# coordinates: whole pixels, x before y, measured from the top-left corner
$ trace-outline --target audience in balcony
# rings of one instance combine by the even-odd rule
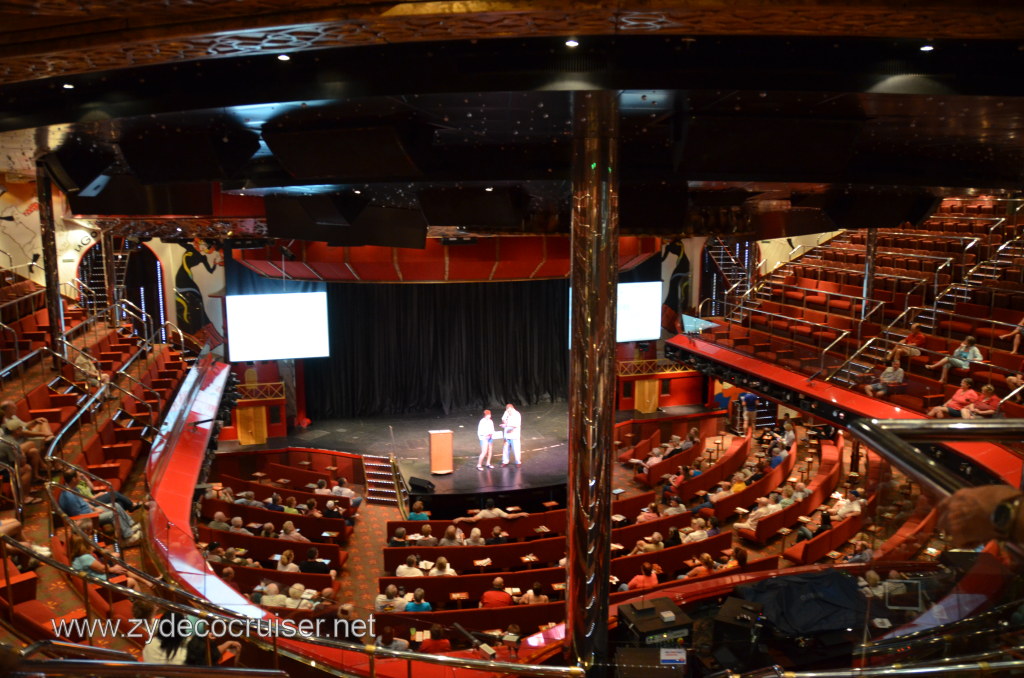
[[[481,530],[477,527],[473,527],[468,538],[465,541],[465,545],[472,546],[482,546],[486,545],[486,540],[483,538]]]
[[[96,557],[94,550],[95,546],[77,534],[72,534],[69,546],[69,557],[71,561],[71,568],[75,570],[105,581],[112,575],[127,575],[127,585],[135,590],[140,588],[138,580],[128,575],[128,571],[123,566],[116,564],[107,565],[102,559]]]
[[[534,582],[531,588],[522,595],[516,600],[516,604],[539,604],[548,603],[550,600],[549,596],[543,593],[543,588],[540,582]]]
[[[407,612],[421,612],[432,611],[432,605],[424,600],[425,592],[423,588],[417,588],[413,593],[413,600],[407,603],[405,610]]]
[[[864,392],[870,397],[885,397],[890,395],[892,387],[903,383],[905,378],[905,373],[901,366],[898,358],[894,358],[891,362],[880,374],[877,382],[864,385]]]
[[[259,603],[264,606],[277,607],[284,607],[288,597],[281,593],[278,584],[272,582],[266,584],[263,588],[263,593]]]
[[[807,540],[831,529],[832,525],[831,520],[831,514],[826,510],[816,511],[809,522],[801,525],[796,529],[797,534],[796,543]]]
[[[79,373],[93,389],[98,389],[102,385],[110,384],[110,377],[108,374],[101,372],[96,363],[89,348],[84,346],[78,349],[73,365],[78,369]],[[117,397],[112,394],[108,394],[108,398],[113,399]]]
[[[711,555],[705,552],[700,555],[698,559],[699,564],[688,571],[682,578],[693,578],[707,575],[712,573],[718,568]]]
[[[1022,329],[1024,331],[1024,318],[1022,318],[1019,324],[1014,329],[1007,333],[999,336],[1002,341],[1012,337],[1013,341],[1012,348],[1010,352],[1012,354],[1017,354],[1020,345]]]
[[[391,584],[386,587],[384,593],[380,594],[375,598],[374,609],[378,612],[400,612],[405,610],[406,602],[399,594],[397,586]]]
[[[440,624],[434,624],[429,631],[430,637],[422,641],[417,649],[418,652],[429,654],[448,652],[452,649],[450,640],[445,637],[445,632],[443,628]]]
[[[730,558],[727,559],[721,569],[744,568],[748,561],[748,551],[741,546],[737,546],[732,549],[733,552]]]
[[[457,572],[449,566],[447,559],[443,556],[437,558],[434,567],[429,571],[428,576],[457,576]]]
[[[486,541],[486,545],[498,545],[508,543],[509,541],[508,535],[505,533],[500,525],[495,525],[492,529],[491,536]]]
[[[408,545],[408,542],[406,538],[407,530],[403,527],[397,527],[388,543],[388,547],[403,547]]]
[[[503,589],[505,588],[503,577],[498,576],[492,582],[492,588],[482,594],[479,604],[480,608],[493,608],[510,606],[514,604],[511,595]]]
[[[1000,399],[995,393],[994,387],[988,384],[981,387],[981,393],[978,399],[961,409],[961,416],[966,419],[981,418],[992,418],[998,411],[1001,403]]]
[[[922,327],[918,322],[911,325],[909,334],[897,343],[890,351],[886,357],[886,362],[897,360],[904,356],[909,357],[915,357],[921,355],[921,346],[925,343],[927,339],[926,335],[922,332]]]
[[[334,500],[329,500],[325,503],[325,508],[322,514],[324,518],[339,519],[344,517],[338,509]]]
[[[267,522],[262,527],[260,531],[258,536],[265,538],[277,538],[278,536],[275,525],[273,523]]]
[[[26,504],[35,504],[41,501],[38,497],[29,496],[29,490],[34,481],[32,467],[18,443],[4,433],[0,433],[0,462],[10,467],[17,474],[22,490],[22,501]],[[0,473],[0,482],[6,481],[11,482],[10,471],[3,469]]]
[[[640,524],[658,519],[661,517],[658,506],[656,502],[651,502],[640,512],[635,521],[636,524]]]
[[[306,537],[300,534],[298,529],[294,525],[292,521],[286,521],[282,526],[282,530],[279,539],[284,540],[302,542],[309,542],[310,540]]]
[[[393,627],[389,626],[385,626],[382,630],[381,635],[376,638],[376,645],[381,648],[399,651],[404,651],[409,649],[409,641],[396,637]]]
[[[331,489],[332,493],[338,496],[345,497],[350,500],[350,504],[353,509],[358,509],[362,503],[363,497],[358,496],[356,492],[348,487],[347,479],[344,477],[339,477],[336,484]]]
[[[2,417],[2,426],[9,435],[19,442],[30,462],[37,479],[42,479],[43,475],[40,468],[40,456],[43,445],[53,440],[54,435],[49,422],[45,417],[38,417],[26,422],[18,417],[16,404],[10,400],[5,400],[0,405],[0,417]]]
[[[295,555],[293,550],[287,548],[281,555],[278,561],[277,568],[278,571],[291,572],[296,572],[300,571],[299,565],[295,561]]]
[[[114,533],[115,520],[119,538],[123,541],[125,546],[133,546],[138,544],[141,534],[141,529],[121,506],[115,502],[105,505],[98,504],[98,498],[88,500],[71,491],[62,491],[58,500],[58,506],[68,517],[72,518],[98,511],[100,525]],[[69,487],[74,487],[76,483],[77,471],[69,468],[64,471],[64,482]]]
[[[123,494],[107,487],[93,484],[88,477],[80,471],[76,471],[77,484],[72,488],[89,498],[94,498],[98,501],[104,503],[116,503],[127,512],[133,512],[141,508],[141,504],[134,503],[130,498]]]
[[[213,520],[208,525],[209,528],[219,530],[230,530],[231,526],[226,515],[222,512],[219,511],[214,513]]]
[[[640,573],[636,575],[627,583],[623,583],[620,587],[621,591],[642,589],[655,586],[659,583],[653,563],[645,562],[641,565]]]
[[[432,527],[428,524],[424,524],[420,531],[421,537],[417,542],[417,546],[430,547],[438,545],[438,539],[432,535]]]
[[[946,383],[949,370],[951,367],[957,369],[964,370],[969,368],[970,362],[979,362],[983,360],[983,355],[976,345],[976,339],[972,336],[967,336],[959,346],[951,354],[930,365],[926,365],[926,369],[932,370],[941,367],[942,371],[939,379],[940,383]]]
[[[424,511],[424,505],[422,501],[417,501],[413,503],[412,508],[407,517],[407,520],[424,521],[429,520],[430,516]]]
[[[464,543],[463,539],[459,536],[460,534],[458,528],[451,524],[446,530],[444,536],[438,541],[438,546],[450,546],[463,545]]]
[[[243,519],[238,516],[231,518],[229,532],[236,534],[252,536],[252,532],[245,527]]]
[[[418,559],[416,555],[409,555],[404,564],[401,564],[396,568],[395,577],[418,577],[423,576],[423,573],[418,566]]]
[[[500,508],[496,507],[493,498],[488,498],[485,502],[484,508],[471,517],[462,517],[456,518],[454,522],[476,522],[481,520],[495,518],[516,519],[530,515],[525,512],[509,513]]]
[[[973,390],[973,380],[969,378],[965,378],[960,382],[960,387],[943,405],[934,407],[926,414],[930,418],[962,418],[962,410],[969,405],[977,400],[979,396],[977,392]]]

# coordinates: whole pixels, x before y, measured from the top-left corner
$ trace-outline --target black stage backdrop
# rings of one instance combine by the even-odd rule
[[[442,411],[446,414],[458,409],[488,407],[498,412],[505,403],[525,404],[566,398],[568,381],[568,280],[451,284],[328,284],[328,305],[331,357],[305,360],[305,379],[308,411],[311,417],[336,418]]]

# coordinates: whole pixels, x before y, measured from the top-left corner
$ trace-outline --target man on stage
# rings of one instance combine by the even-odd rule
[[[503,416],[501,425],[504,430],[505,445],[503,445],[502,464],[503,468],[509,464],[509,453],[510,449],[514,456],[516,467],[521,465],[520,431],[522,418],[520,413],[509,403]]]
[[[491,411],[485,409],[482,417],[478,425],[478,437],[480,441],[480,454],[477,466],[477,470],[483,470],[484,466],[488,468],[494,468],[491,463],[492,453],[492,442],[495,431],[491,415]]]

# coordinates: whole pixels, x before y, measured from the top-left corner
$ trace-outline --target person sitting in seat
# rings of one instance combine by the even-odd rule
[[[325,509],[322,513],[323,517],[327,518],[340,519],[343,517],[342,513],[337,508],[335,501],[331,500],[328,500],[325,505]]]
[[[722,567],[722,569],[742,568],[745,567],[748,561],[748,551],[741,546],[734,547],[732,556]]]
[[[302,583],[294,583],[289,587],[286,601],[284,607],[292,609],[314,609],[317,603],[305,596],[306,588]]]
[[[407,603],[405,611],[408,612],[421,612],[432,611],[432,604],[424,600],[425,596],[425,591],[421,588],[417,588],[413,593],[413,601]]]
[[[698,511],[705,508],[713,509],[715,503],[722,500],[727,497],[732,495],[732,484],[728,481],[720,481],[717,491],[708,494],[705,501],[695,506],[694,510]]]
[[[319,510],[317,500],[313,498],[309,498],[305,503],[306,508],[304,512],[305,515],[316,518],[320,518],[324,517],[322,512]]]
[[[82,378],[94,389],[98,390],[101,385],[105,385],[110,383],[110,376],[100,370],[92,355],[91,350],[85,346],[79,349],[73,364],[77,369],[78,375]],[[117,397],[111,393],[107,398],[113,399]]]
[[[395,577],[420,577],[425,575],[418,566],[418,559],[416,555],[409,555],[404,564],[401,564],[396,568]]]
[[[1012,354],[1017,354],[1021,340],[1021,334],[1024,329],[1024,318],[1022,318],[1018,325],[1011,331],[1005,334],[999,335],[999,339],[1006,340],[1013,336],[1013,341],[1012,348],[1010,352]]]
[[[915,357],[921,354],[921,346],[926,342],[927,338],[922,331],[920,324],[915,323],[911,325],[909,334],[896,344],[886,357],[886,362],[897,360],[904,356],[911,357]]]
[[[970,362],[979,362],[983,360],[983,355],[977,347],[975,338],[972,336],[967,336],[961,344],[951,354],[930,365],[926,365],[926,369],[932,370],[941,367],[942,371],[939,381],[944,384],[946,383],[949,370],[951,367],[963,370],[969,368]]]
[[[321,561],[318,549],[314,546],[307,548],[306,559],[299,564],[299,571],[306,573],[310,573],[327,574],[334,578],[338,575],[335,569],[331,569],[329,563]]]
[[[734,529],[738,530],[741,529],[755,530],[759,520],[767,516],[772,512],[769,507],[769,499],[766,497],[760,497],[756,499],[757,507],[749,513],[745,521],[734,523]]]
[[[642,589],[656,586],[659,582],[653,565],[649,562],[644,562],[641,567],[640,573],[634,576],[628,583],[624,583],[620,585],[619,590],[622,591]]]
[[[404,651],[409,649],[409,642],[404,639],[396,637],[393,626],[385,626],[382,630],[381,635],[376,638],[376,645],[379,647],[392,650]]]
[[[508,543],[509,539],[500,525],[495,525],[492,530],[491,536],[486,541],[486,545],[498,545]]]
[[[417,543],[418,546],[429,547],[438,545],[438,539],[432,535],[432,527],[428,524],[424,524],[420,530],[421,538]]]
[[[388,544],[389,547],[403,547],[408,545],[406,538],[407,530],[403,527],[399,526],[395,530],[393,535]]]
[[[59,508],[70,518],[99,511],[99,520],[101,525],[108,526],[112,531],[115,522],[125,546],[133,546],[139,543],[141,535],[141,529],[130,517],[121,506],[114,502],[109,504],[110,508],[93,503],[96,499],[89,501],[72,491],[62,491],[58,502]],[[64,474],[64,482],[69,487],[73,487],[76,483],[77,471],[68,467]]]
[[[77,483],[73,488],[88,498],[94,498],[98,501],[104,503],[116,502],[120,506],[127,512],[133,512],[141,508],[141,504],[136,503],[122,493],[109,489],[104,486],[92,484],[87,476],[81,472],[76,473]]]
[[[543,593],[543,588],[540,582],[534,582],[531,588],[516,600],[516,604],[538,604],[549,603],[550,597]]]
[[[830,512],[824,511],[817,511],[811,518],[809,523],[802,524],[796,529],[797,534],[796,543],[810,539],[832,528]]]
[[[893,359],[890,365],[883,370],[880,375],[877,382],[864,385],[864,392],[870,397],[885,397],[889,395],[893,386],[903,383],[905,376],[904,370],[901,368],[899,359]]]
[[[437,544],[439,546],[460,546],[464,544],[464,540],[459,535],[458,528],[454,525],[450,525],[446,530],[444,535]]]
[[[322,478],[317,480],[317,487],[312,491],[316,494],[321,495],[332,495],[331,489],[327,487],[327,480]]]
[[[259,536],[265,538],[277,538],[278,534],[275,527],[273,523],[267,522],[262,527],[258,535]]]
[[[465,545],[472,546],[481,546],[486,545],[486,540],[483,538],[481,530],[477,527],[472,528],[469,536],[465,541]]]
[[[295,556],[294,551],[290,549],[286,549],[281,555],[278,561],[277,568],[278,571],[291,572],[296,572],[300,571],[299,565],[294,562]]]
[[[208,528],[220,530],[230,530],[231,526],[226,515],[222,512],[219,511],[214,514],[213,520],[208,524]]]
[[[849,516],[861,513],[864,502],[860,497],[860,492],[856,490],[850,490],[847,498],[840,499],[829,511],[832,517],[838,520],[842,520]]]
[[[640,524],[658,519],[661,517],[657,503],[651,501],[640,513],[636,518],[635,523]]]
[[[234,504],[250,506],[258,508],[264,508],[266,507],[264,503],[255,499],[255,493],[252,491],[242,491],[233,502]]]
[[[962,418],[962,409],[977,400],[979,396],[973,389],[973,382],[971,378],[966,378],[961,381],[960,387],[943,405],[934,407],[926,414],[930,418]]]
[[[999,411],[1000,399],[995,393],[994,387],[989,384],[982,386],[981,393],[978,399],[961,409],[961,416],[966,419],[983,418],[991,418]]]
[[[310,540],[306,537],[300,534],[298,529],[294,525],[292,521],[286,521],[282,526],[282,530],[279,539],[284,540],[302,542],[309,542]]]
[[[348,487],[347,480],[345,477],[339,477],[336,485],[331,488],[332,493],[339,496],[346,497],[350,500],[351,507],[355,510],[359,508],[363,501],[363,497],[359,496],[356,492]]]
[[[264,508],[278,512],[284,512],[284,506],[282,503],[282,499],[280,493],[274,492],[264,503]]]
[[[526,512],[508,513],[500,508],[496,507],[493,498],[488,498],[485,502],[484,508],[471,517],[467,516],[456,518],[454,522],[475,522],[486,519],[495,518],[516,519],[530,515]]]
[[[682,543],[690,543],[702,540],[708,538],[709,534],[706,528],[707,524],[704,518],[698,517],[691,520],[690,530],[681,540]]]
[[[5,400],[0,405],[0,416],[2,416],[2,425],[6,432],[19,443],[33,469],[34,477],[38,480],[44,480],[44,475],[41,471],[41,452],[43,445],[53,440],[54,436],[49,421],[44,417],[38,417],[28,422],[24,421],[17,416],[17,406],[12,400]]]
[[[668,499],[668,507],[663,511],[663,515],[666,516],[677,515],[686,512],[686,510],[680,503],[678,497],[673,496]]]
[[[240,517],[236,516],[231,519],[229,529],[230,533],[252,536],[252,532],[244,527],[244,520]]]
[[[260,604],[264,606],[279,607],[284,607],[288,597],[280,593],[278,584],[274,583],[269,583],[264,586],[264,591],[261,599]]]
[[[440,624],[433,624],[429,632],[431,636],[422,642],[417,649],[418,652],[429,654],[441,653],[451,651],[451,642],[445,636],[445,632],[443,628]]]
[[[447,559],[443,555],[436,560],[435,565],[428,574],[428,576],[457,576],[457,572],[449,566]]]
[[[493,608],[510,606],[514,604],[511,595],[503,589],[505,588],[503,577],[498,576],[492,582],[492,588],[482,594],[479,604],[479,608]]]
[[[395,585],[391,584],[385,588],[385,592],[377,596],[375,600],[374,607],[375,611],[380,612],[401,612],[405,610],[406,602],[403,598],[399,596],[398,588]]]
[[[411,512],[408,514],[407,519],[409,520],[424,521],[429,520],[430,516],[424,511],[424,505],[422,501],[417,501],[413,503]]]
[[[300,513],[300,512],[297,506],[298,503],[296,497],[290,495],[286,500],[283,508],[283,512],[286,513],[296,515]]]
[[[84,572],[98,579],[108,580],[111,575],[127,575],[127,587],[140,591],[139,581],[135,577],[128,575],[128,571],[123,566],[116,564],[108,565],[96,557],[94,550],[95,546],[87,541],[77,534],[72,534],[68,554],[71,561],[71,568],[77,571]]]
[[[710,554],[705,552],[698,557],[699,564],[688,572],[681,578],[693,578],[703,576],[713,572],[718,568]]]

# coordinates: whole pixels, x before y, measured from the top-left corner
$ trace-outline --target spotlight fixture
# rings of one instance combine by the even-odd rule
[[[290,61],[291,57],[287,54],[279,54],[277,57],[278,60],[284,62]]]
[[[487,192],[493,192],[493,187],[489,186],[484,189]]]
[[[578,40],[574,38],[570,38],[565,41],[565,45],[568,47],[573,48],[577,47],[579,44]]]
[[[75,88],[75,85],[70,83],[63,83],[62,87],[69,90]]]
[[[925,52],[930,52],[934,50],[935,49],[933,45],[929,44],[925,44],[920,47],[920,51]]]

